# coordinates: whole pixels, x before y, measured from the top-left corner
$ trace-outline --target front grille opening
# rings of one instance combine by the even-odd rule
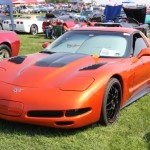
[[[62,126],[65,125],[63,126],[67,125],[71,125],[75,123],[72,121],[58,121],[60,122],[56,122],[55,121],[56,125],[60,125]]]
[[[70,117],[77,116],[88,112],[92,109],[90,108],[84,108],[80,109],[77,109],[67,110],[65,114],[66,117]]]
[[[63,111],[29,111],[27,114],[28,117],[41,117],[52,118],[59,117],[63,117],[64,115]]]

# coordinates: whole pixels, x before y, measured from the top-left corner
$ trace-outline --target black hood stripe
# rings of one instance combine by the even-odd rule
[[[37,61],[35,65],[37,66],[50,67],[62,67],[68,64],[81,58],[83,58],[87,56],[88,55],[83,54],[79,54],[65,53],[54,53],[50,55],[47,56],[47,57],[40,59],[42,60]]]

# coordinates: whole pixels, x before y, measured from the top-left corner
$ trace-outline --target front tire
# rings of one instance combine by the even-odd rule
[[[30,29],[30,33],[33,35],[36,35],[38,33],[38,29],[37,25],[33,24]]]
[[[3,44],[1,45],[0,46],[0,60],[2,60],[2,59],[11,57],[11,50],[7,45]]]
[[[115,78],[111,78],[108,83],[104,93],[103,103],[102,106],[101,119],[100,117],[101,124],[106,126],[115,122],[118,116],[118,114],[120,110],[120,105],[122,97],[122,88],[120,82]]]

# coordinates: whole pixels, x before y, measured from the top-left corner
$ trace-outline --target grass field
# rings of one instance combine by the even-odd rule
[[[56,129],[23,124],[8,122],[9,121],[0,120],[0,150],[150,150],[150,94],[148,94],[131,105],[120,111],[120,115],[118,121],[114,124],[108,127],[104,127],[97,123],[84,128],[69,130]],[[27,34],[19,34],[21,42],[21,50],[19,55],[25,55],[23,54],[33,53],[42,50],[42,43],[49,40],[45,39],[44,35],[40,34],[36,36],[34,36]]]

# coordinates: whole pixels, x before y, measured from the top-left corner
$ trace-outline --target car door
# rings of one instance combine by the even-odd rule
[[[148,84],[148,80],[150,79],[150,56],[142,56],[141,58],[134,62],[133,62],[132,66],[133,64],[134,71],[135,75],[134,73],[133,91],[134,91],[138,90],[139,92],[145,89]],[[143,49],[148,48],[148,46],[144,39],[143,38],[139,33],[137,33],[133,35],[133,58],[137,56],[140,52]]]

